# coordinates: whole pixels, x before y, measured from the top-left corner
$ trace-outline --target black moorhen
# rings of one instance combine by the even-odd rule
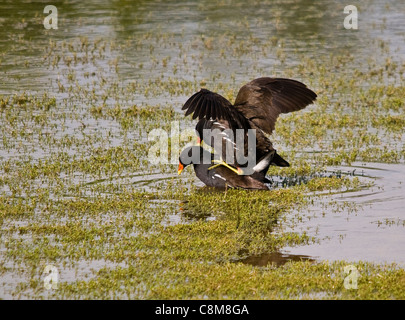
[[[225,189],[228,187],[232,188],[255,189],[262,189],[267,190],[270,188],[264,183],[271,183],[271,181],[264,177],[260,180],[248,175],[238,175],[226,166],[219,166],[212,168],[213,164],[214,154],[213,154],[200,146],[192,146],[184,149],[181,153],[179,159],[179,164],[178,173],[180,174],[185,167],[193,163],[195,173],[200,180],[209,187],[213,187],[221,189]],[[193,161],[194,158],[197,161]]]
[[[226,149],[232,146],[235,153],[238,148],[231,138],[235,138],[237,129],[243,129],[245,138],[243,148],[244,155],[247,156],[249,152],[247,143],[248,129],[255,129],[256,149],[256,165],[247,173],[254,178],[263,181],[270,165],[285,167],[289,166],[288,162],[278,155],[271,142],[265,134],[271,134],[275,127],[276,120],[281,113],[287,113],[300,110],[315,101],[317,95],[304,84],[298,81],[290,79],[262,77],[254,80],[241,87],[237,95],[234,105],[222,96],[206,89],[202,89],[190,97],[183,106],[182,110],[186,110],[185,116],[192,114],[193,119],[199,118],[196,129],[201,139],[216,150],[213,142],[219,131],[222,144],[221,150],[222,162],[217,160],[218,166],[227,166],[232,171],[239,174],[244,171],[246,164],[241,164],[236,161],[237,157],[232,155],[231,161],[227,159]],[[205,128],[217,133],[207,139],[203,134]],[[233,137],[228,137],[229,129],[233,133]]]

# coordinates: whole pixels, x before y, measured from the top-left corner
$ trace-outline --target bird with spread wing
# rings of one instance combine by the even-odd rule
[[[182,109],[186,111],[185,115],[199,120],[196,126],[196,130],[203,141],[221,155],[219,160],[212,157],[212,166],[203,166],[199,163],[193,163],[197,176],[207,185],[217,187],[227,186],[251,189],[265,189],[265,183],[269,182],[265,176],[270,165],[285,167],[289,166],[288,162],[277,153],[268,137],[274,130],[277,119],[280,114],[301,110],[315,101],[317,95],[304,84],[296,80],[281,78],[262,77],[254,80],[241,87],[233,104],[219,94],[203,89],[193,95],[187,100]],[[245,157],[253,151],[256,160],[253,166],[247,167],[246,163],[238,161],[241,157],[235,156],[238,151],[242,152]],[[202,154],[199,149],[189,147],[180,154],[179,174],[187,164],[183,159],[193,150]],[[254,134],[255,146],[254,151],[248,143],[249,134]],[[244,138],[242,143],[237,144],[237,131],[241,132]],[[208,131],[211,135],[203,134]],[[219,145],[214,141],[220,141]],[[229,150],[233,151],[230,155]]]

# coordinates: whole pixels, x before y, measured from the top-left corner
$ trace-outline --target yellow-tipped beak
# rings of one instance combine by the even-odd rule
[[[184,166],[180,163],[179,162],[178,171],[178,175],[180,175],[184,168]]]

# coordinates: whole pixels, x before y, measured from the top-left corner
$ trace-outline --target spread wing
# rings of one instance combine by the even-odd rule
[[[235,109],[250,121],[257,127],[261,129],[266,133],[271,134],[275,127],[276,120],[281,113],[287,113],[300,110],[304,108],[315,100],[317,96],[314,92],[306,87],[306,85],[298,81],[290,79],[262,77],[254,80],[243,86],[239,91],[235,101]]]
[[[185,116],[192,114],[192,119],[196,119],[217,120],[223,120],[227,122],[228,127],[233,130],[238,129],[245,129],[249,127],[247,119],[238,111],[232,105],[226,98],[218,94],[205,89],[202,89],[190,97],[186,102],[182,108],[182,110],[186,110]]]
[[[186,111],[185,116],[192,114],[193,119],[200,119],[196,126],[196,130],[200,134],[200,138],[214,149],[228,164],[233,165],[235,158],[235,154],[238,149],[236,145],[236,129],[242,129],[246,132],[251,128],[249,123],[245,117],[238,111],[233,106],[225,97],[206,89],[202,89],[187,100],[182,109]],[[247,138],[243,146],[239,146],[247,153]],[[204,133],[204,129],[211,133],[208,137]],[[225,155],[233,154],[233,161]],[[221,144],[214,144],[214,140]]]
[[[221,154],[224,160],[229,164],[233,164],[233,162],[228,162],[223,151],[231,146],[229,139],[229,135],[224,134],[230,129],[235,133],[236,129],[244,129],[246,135],[248,129],[256,129],[256,159],[264,159],[273,149],[271,141],[265,135],[265,133],[271,134],[274,129],[277,119],[280,114],[300,110],[315,101],[317,95],[304,84],[298,81],[289,79],[264,77],[256,79],[245,85],[240,89],[236,98],[234,106],[225,98],[218,94],[210,91],[206,89],[202,89],[189,98],[183,106],[182,110],[186,110],[185,116],[192,114],[193,119],[199,119],[196,129],[200,134],[200,138],[205,138],[201,131],[204,129],[219,129],[219,133],[216,133],[217,137],[221,134],[222,148]],[[276,153],[273,158],[272,163],[281,166],[289,166],[288,162],[283,159]],[[247,139],[245,137],[244,154],[248,153]],[[209,141],[203,140],[208,144],[213,147],[212,136]],[[237,148],[233,144],[233,151],[236,152]]]

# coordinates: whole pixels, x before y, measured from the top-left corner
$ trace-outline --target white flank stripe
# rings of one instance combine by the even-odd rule
[[[227,180],[218,174],[214,174],[214,176],[219,178],[225,181]],[[213,178],[214,178],[214,177],[213,176]]]

